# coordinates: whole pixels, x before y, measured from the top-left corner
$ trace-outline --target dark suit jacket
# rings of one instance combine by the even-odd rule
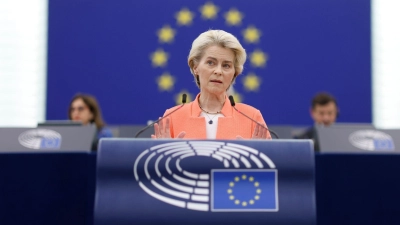
[[[319,146],[317,133],[315,127],[313,126],[308,129],[303,133],[299,135],[294,137],[296,139],[312,139],[314,143],[314,150],[317,152],[319,152],[320,149]]]

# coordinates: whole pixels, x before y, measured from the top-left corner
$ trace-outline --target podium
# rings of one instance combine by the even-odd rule
[[[314,154],[311,141],[306,140],[163,140],[106,138],[101,140],[97,158],[97,175],[94,220],[94,225],[113,224],[160,224],[166,222],[170,224],[269,224],[282,225],[286,224],[309,225],[316,224],[315,188],[314,173]]]

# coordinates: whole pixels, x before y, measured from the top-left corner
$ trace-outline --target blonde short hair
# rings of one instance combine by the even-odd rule
[[[199,63],[204,54],[204,50],[209,47],[214,45],[233,50],[234,56],[234,64],[235,72],[234,77],[242,73],[244,64],[246,60],[247,55],[245,50],[240,43],[236,37],[229,33],[222,30],[209,30],[202,33],[193,41],[192,46],[188,58],[188,63],[190,70],[194,77],[195,81],[198,86],[196,75],[193,68]]]

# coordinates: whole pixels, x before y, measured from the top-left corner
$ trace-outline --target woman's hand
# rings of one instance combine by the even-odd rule
[[[155,123],[154,126],[154,128],[155,134],[151,135],[151,138],[155,139],[159,139],[166,138],[166,139],[171,138],[170,129],[170,119],[168,118],[165,119],[165,124],[163,123],[164,119],[163,119],[158,123],[160,124]],[[176,138],[182,138],[185,136],[186,132],[183,131],[179,133]]]
[[[272,139],[268,133],[269,133],[268,130],[265,125],[261,126],[262,125],[257,124],[252,135],[251,139]],[[238,139],[245,139],[242,136],[238,135],[235,137]]]

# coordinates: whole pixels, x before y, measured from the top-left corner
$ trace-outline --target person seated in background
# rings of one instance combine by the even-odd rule
[[[336,121],[339,111],[336,99],[330,94],[325,92],[317,93],[312,100],[311,104],[310,113],[311,117],[314,121],[314,126],[306,130],[304,133],[294,137],[294,138],[299,139],[312,139],[314,142],[314,150],[319,152],[319,146],[315,126],[328,126],[332,125]]]
[[[236,108],[256,121],[257,123],[236,111],[230,102],[227,95],[227,91],[234,82],[237,76],[241,74],[243,70],[243,66],[246,60],[246,54],[245,50],[236,38],[231,34],[221,30],[209,30],[199,35],[193,42],[188,58],[188,65],[195,81],[200,91],[195,100],[185,105],[181,108],[154,125],[155,132],[152,138],[184,138],[207,139],[271,139],[270,133],[260,111],[252,106],[240,103],[236,104]],[[167,110],[164,115],[168,114],[181,105]]]
[[[112,137],[112,133],[111,130],[105,127],[105,123],[102,118],[101,111],[98,103],[95,97],[90,95],[84,94],[76,94],[72,99],[70,103],[68,115],[69,119],[73,121],[79,121],[84,125],[88,125],[93,124],[96,126],[97,132],[92,144],[92,150],[96,152],[98,144],[100,138],[107,137]]]

